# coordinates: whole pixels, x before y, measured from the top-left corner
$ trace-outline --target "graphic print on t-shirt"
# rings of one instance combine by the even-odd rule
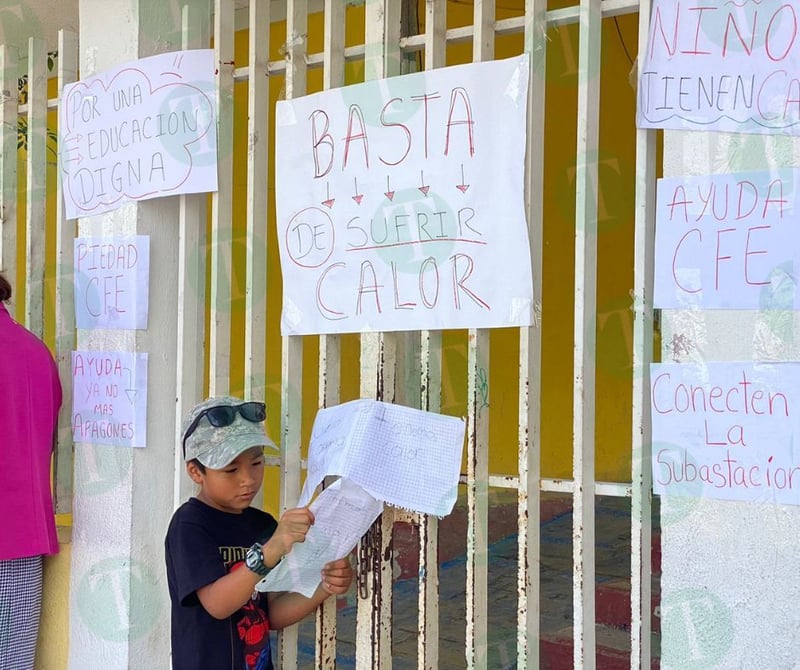
[[[255,592],[249,601],[233,615],[233,620],[236,624],[238,633],[242,642],[247,670],[268,670],[272,667],[269,634],[269,622],[267,616],[267,593]],[[220,547],[220,554],[229,572],[239,569],[244,567],[244,559],[247,551],[246,547]]]

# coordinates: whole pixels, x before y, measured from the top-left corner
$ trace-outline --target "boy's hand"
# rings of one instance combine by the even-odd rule
[[[353,575],[353,570],[348,556],[340,559],[328,563],[323,567],[321,586],[326,593],[331,594],[338,595],[346,593],[352,583]]]
[[[277,528],[262,550],[264,554],[264,562],[269,567],[274,567],[291,549],[296,542],[304,542],[308,531],[314,522],[314,515],[307,507],[288,509],[280,518]]]

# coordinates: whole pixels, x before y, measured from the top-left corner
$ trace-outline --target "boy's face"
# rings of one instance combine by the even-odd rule
[[[201,487],[197,498],[212,507],[228,513],[240,513],[250,505],[262,484],[264,472],[264,463],[263,448],[255,447],[242,453],[225,468],[217,470],[207,468],[204,473],[193,463],[187,464],[187,470],[192,480]]]

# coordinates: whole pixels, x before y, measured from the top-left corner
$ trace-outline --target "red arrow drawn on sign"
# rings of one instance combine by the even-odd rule
[[[422,170],[421,173],[421,184],[422,184],[418,189],[426,196],[424,197],[428,197],[429,185],[425,185],[424,174]]]
[[[326,191],[327,199],[322,201],[321,204],[331,209],[336,199],[330,197],[330,193],[329,182],[326,182]]]
[[[462,162],[461,167],[461,183],[456,185],[456,188],[460,190],[462,193],[466,193],[470,185],[465,183],[464,174],[464,167]]]
[[[360,194],[359,191],[357,183],[357,178],[354,178],[354,185],[355,195],[352,196],[352,198],[356,203],[360,205],[363,198],[364,198],[364,194]]]
[[[387,176],[387,191],[383,194],[391,201],[392,201],[395,194],[395,191],[391,190],[390,185],[390,179],[388,175]]]

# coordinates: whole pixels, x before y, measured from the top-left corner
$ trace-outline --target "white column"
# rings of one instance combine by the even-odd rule
[[[797,650],[800,643],[800,619],[796,606],[800,594],[797,567],[800,562],[800,506],[773,503],[766,494],[760,503],[701,498],[661,497],[662,569],[660,610],[662,635],[661,668],[747,668],[755,670],[797,667]],[[694,364],[716,361],[800,360],[800,315],[795,311],[768,308],[763,310],[665,310],[662,318],[662,360]],[[796,166],[800,157],[800,140],[783,135],[739,135],[727,133],[667,131],[664,136],[664,175],[671,177],[728,173]]]
[[[147,425],[146,448],[138,449],[76,443],[72,562],[71,566],[69,668],[169,669],[169,606],[162,543],[173,507],[175,480],[176,407],[178,326],[181,310],[178,293],[179,243],[179,198],[173,197],[126,205],[109,213],[79,219],[78,236],[146,235],[150,237],[149,329],[136,331],[102,330],[78,330],[78,349],[148,352]],[[80,75],[84,79],[125,62],[181,48],[181,13],[177,0],[80,0]]]

